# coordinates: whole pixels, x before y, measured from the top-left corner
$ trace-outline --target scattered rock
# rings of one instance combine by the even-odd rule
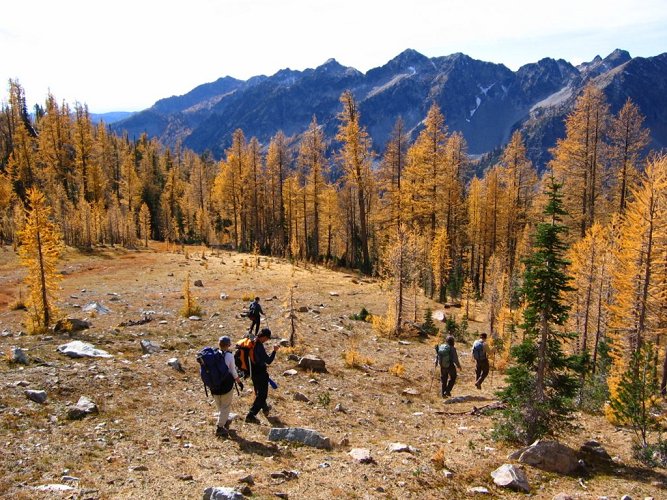
[[[518,491],[522,491],[527,493],[531,490],[524,472],[510,464],[505,464],[490,473],[495,484],[501,487],[512,489]]]
[[[92,302],[82,307],[82,312],[91,312],[104,315],[109,313],[110,309],[97,302]]]
[[[308,403],[310,402],[310,399],[306,396],[303,394],[299,392],[296,392],[293,397],[294,400]]]
[[[30,384],[30,382],[23,380],[21,380],[16,382],[13,384],[17,387],[28,387]]]
[[[335,291],[331,291],[330,290],[329,295],[333,297],[337,297],[339,296],[339,292]]]
[[[489,494],[489,490],[487,488],[480,486],[475,486],[477,487],[472,487],[467,490],[469,493],[474,494]]]
[[[446,479],[450,479],[453,478],[454,474],[453,472],[446,469],[444,469],[442,470],[442,474]]]
[[[243,500],[243,494],[237,490],[233,488],[227,487],[209,487],[204,491],[203,500]]]
[[[225,300],[229,298],[229,295],[223,292],[221,292],[219,296],[219,297],[221,300]]]
[[[558,493],[558,494],[554,496],[552,500],[575,500],[573,497],[568,494],[564,493]]]
[[[252,496],[252,491],[250,487],[246,484],[242,484],[244,485],[239,486],[238,490],[242,495],[247,496],[247,497]]]
[[[72,486],[63,484],[49,484],[45,485],[42,485],[34,487],[35,490],[45,492],[69,492],[75,490],[76,488]]]
[[[347,410],[343,407],[341,403],[337,403],[334,408],[334,412],[348,413],[347,412]]]
[[[90,328],[91,324],[87,321],[74,318],[67,318],[58,320],[54,326],[54,333],[68,333],[80,331]]]
[[[202,280],[195,280],[194,282],[194,286],[198,287],[202,287],[204,286]]]
[[[203,319],[200,316],[194,315],[187,318],[191,321],[200,321]]]
[[[388,450],[391,452],[402,452],[413,453],[417,452],[417,449],[413,447],[406,444],[395,442],[397,443],[392,443],[388,446]]]
[[[143,354],[153,354],[157,353],[161,351],[161,347],[156,343],[153,342],[149,340],[142,340],[140,341],[141,349]]]
[[[177,480],[178,479],[182,481],[193,481],[194,479],[192,475],[190,474],[181,474],[177,476]]]
[[[491,399],[483,396],[471,395],[465,395],[463,396],[451,397],[445,400],[443,404],[453,404],[474,401],[488,401]]]
[[[431,316],[434,321],[444,322],[446,318],[445,315],[445,311],[443,310],[436,310],[434,311],[433,311]]]
[[[517,459],[519,462],[527,464],[546,471],[562,474],[572,474],[580,467],[579,462],[575,451],[568,447],[555,441],[541,440],[537,440],[531,446],[518,450],[509,456],[510,459]]]
[[[339,441],[338,446],[342,448],[345,447],[349,446],[350,442],[348,437],[344,437]]]
[[[612,458],[600,443],[594,440],[589,440],[584,443],[580,448],[580,452],[589,457],[590,458],[606,461],[612,461]]]
[[[279,341],[279,345],[282,347],[290,347],[290,341],[287,339],[282,339]]]
[[[20,364],[29,365],[29,360],[24,350],[18,347],[12,347],[10,353],[11,351],[10,358],[10,362]]]
[[[628,495],[623,495],[620,500],[632,500],[632,497]]]
[[[147,324],[153,320],[152,316],[149,314],[145,313],[139,320],[130,320],[123,322],[122,322],[118,325],[119,327],[136,326]]]
[[[275,472],[270,474],[271,478],[276,479],[290,480],[298,478],[299,474],[300,474],[299,471],[293,470],[284,470],[280,472]]]
[[[87,397],[81,396],[78,401],[76,405],[68,408],[67,415],[68,419],[72,420],[76,420],[81,419],[90,414],[97,414],[99,411],[97,405]]]
[[[304,313],[308,312],[309,310],[308,306],[300,306],[297,310],[297,312]]]
[[[298,374],[297,370],[293,369],[290,369],[283,372],[283,376],[294,376]]]
[[[240,483],[244,483],[249,485],[252,486],[255,484],[254,478],[252,474],[251,474],[249,475],[248,475],[238,479],[239,484]]]
[[[110,358],[113,356],[103,350],[95,348],[93,345],[80,341],[76,340],[59,346],[55,349],[60,353],[73,358],[93,357]]]
[[[314,355],[307,355],[300,358],[298,365],[301,368],[311,370],[317,372],[327,372],[324,360]]]
[[[403,340],[401,340],[397,342],[399,343],[397,344],[402,345],[411,345],[411,342]]]
[[[80,478],[72,476],[67,475],[63,475],[61,478],[61,481],[64,482],[76,482],[80,481]]]
[[[420,394],[418,390],[413,388],[407,388],[402,391],[403,396],[404,395],[412,396],[416,396]]]
[[[363,448],[354,448],[348,453],[357,463],[373,463],[374,461],[373,457],[372,457],[369,449]]]
[[[282,440],[290,442],[296,442],[317,448],[326,449],[331,449],[331,442],[329,438],[323,436],[316,431],[311,429],[291,427],[292,428],[272,428],[269,433],[268,438],[269,441],[277,441]]]
[[[169,358],[167,361],[167,365],[171,367],[175,370],[179,372],[184,373],[185,371],[181,364],[180,360],[177,358]]]
[[[136,465],[134,466],[130,466],[129,469],[130,471],[137,472],[143,472],[148,471],[148,467],[144,465]]]
[[[34,402],[41,404],[45,403],[47,399],[47,393],[43,390],[25,390],[24,393],[28,399]]]
[[[286,499],[290,498],[289,497],[288,493],[282,492],[277,492],[273,494],[279,498]]]
[[[290,361],[294,361],[299,362],[300,358],[297,354],[291,353],[287,356],[287,360]]]

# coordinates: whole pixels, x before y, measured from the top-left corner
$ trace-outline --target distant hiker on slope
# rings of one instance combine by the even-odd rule
[[[479,338],[473,343],[472,352],[472,356],[476,363],[476,380],[475,385],[478,390],[481,389],[482,384],[489,372],[489,361],[488,356],[489,352],[487,342],[486,344],[487,334],[485,333],[481,333]]]
[[[265,342],[271,338],[271,331],[267,328],[263,328],[259,333],[255,343],[251,360],[251,376],[255,392],[255,399],[245,419],[246,422],[257,424],[261,423],[256,416],[260,410],[263,411],[264,415],[268,415],[271,408],[267,403],[269,380],[269,375],[267,367],[272,363],[279,348],[279,345],[274,345],[271,355],[267,355],[264,345]]]
[[[461,367],[456,349],[454,346],[456,340],[450,335],[446,338],[446,342],[435,347],[436,353],[435,366],[440,365],[442,389],[442,397],[447,397],[451,396],[451,391],[456,381],[457,375],[457,366],[460,370]]]
[[[254,335],[257,336],[259,329],[261,320],[259,316],[264,314],[264,313],[259,302],[260,298],[256,296],[249,306],[248,317],[252,322],[249,329],[248,334],[252,335],[253,326],[255,329]]]

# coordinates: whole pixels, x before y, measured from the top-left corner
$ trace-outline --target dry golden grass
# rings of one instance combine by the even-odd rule
[[[59,482],[65,470],[79,478],[77,491],[69,496],[84,498],[200,498],[208,485],[237,486],[239,478],[252,473],[256,484],[250,487],[256,498],[273,498],[279,492],[298,499],[343,498],[466,498],[468,486],[485,486],[498,498],[526,498],[493,486],[489,473],[506,461],[514,447],[489,439],[493,417],[443,414],[469,411],[475,403],[444,406],[438,395],[439,382],[432,366],[434,337],[425,340],[415,337],[407,344],[379,336],[371,324],[348,319],[364,307],[379,316],[386,314],[387,292],[375,283],[312,265],[307,269],[274,258],[249,273],[248,256],[225,252],[202,260],[202,248],[152,244],[151,249],[132,251],[108,248],[86,256],[70,250],[60,268],[66,272],[57,306],[69,317],[84,319],[80,307],[96,299],[112,310],[91,319],[91,329],[68,334],[24,335],[26,314],[6,307],[17,298],[22,275],[11,249],[0,250],[1,329],[12,333],[0,338],[0,443],[0,495],[9,498],[62,498],[30,489],[35,486]],[[289,283],[296,284],[295,306],[309,305],[311,312],[296,313],[297,345],[292,349],[281,348],[269,370],[279,389],[270,391],[271,422],[260,414],[262,425],[233,422],[233,440],[214,439],[215,405],[205,397],[194,356],[202,346],[215,344],[219,335],[229,335],[235,343],[247,330],[250,321],[239,315],[250,299],[248,290],[261,297],[274,337],[267,348],[289,334],[290,326],[286,305]],[[578,414],[573,420],[575,428],[561,439],[575,448],[593,437],[630,467],[615,466],[623,472],[585,477],[585,491],[574,477],[562,477],[525,467],[536,498],[551,498],[560,491],[582,499],[601,496],[664,497],[664,490],[652,483],[663,480],[660,472],[637,468],[630,454],[631,433],[613,428],[601,417]],[[271,426],[313,427],[337,444],[332,451],[267,441]],[[492,400],[501,383],[499,374],[490,375],[481,393],[474,388],[474,364],[461,343],[459,350],[462,366],[453,394],[480,394]],[[205,284],[196,291],[205,314],[200,322],[178,317],[183,300],[183,279],[187,271]],[[114,355],[109,359],[68,359],[54,349],[73,338],[86,341]],[[326,361],[327,373],[282,375],[296,363],[287,359],[289,354],[316,354]],[[85,394],[98,404],[100,413],[75,422],[66,418],[67,408]],[[243,394],[233,398],[232,411],[243,416],[254,399],[249,381]],[[6,361],[12,346],[25,348],[30,358],[44,361],[23,366]],[[347,454],[352,447],[369,447],[376,464],[356,464]],[[26,400],[24,389],[46,389],[49,398],[43,406]],[[387,444],[400,441],[420,449],[416,454],[388,453]],[[138,344],[143,338],[160,344],[163,351],[146,357]],[[299,478],[285,482],[270,475],[285,470],[299,470]],[[152,322],[122,328],[119,323],[140,319],[145,311],[151,311]],[[171,357],[179,357],[186,373],[177,372],[165,364]],[[307,395],[311,404],[293,400],[295,391]],[[421,394],[407,398],[401,391],[412,386]],[[441,467],[455,472],[453,479],[444,479]],[[422,297],[421,307],[437,305]],[[478,317],[485,317],[478,303]],[[220,300],[222,291],[230,298]]]

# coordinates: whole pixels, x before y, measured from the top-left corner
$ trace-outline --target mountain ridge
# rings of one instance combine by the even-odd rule
[[[430,58],[412,49],[406,49],[383,65],[363,73],[330,58],[318,67],[302,70],[282,69],[270,76],[258,75],[244,81],[228,76],[197,86],[186,94],[159,99],[153,106],[110,125],[117,132],[126,131],[130,137],[137,137],[144,132],[170,146],[180,143],[200,153],[208,151],[217,159],[222,158],[234,131],[239,127],[247,137],[255,136],[265,146],[280,129],[288,136],[297,136],[305,131],[314,115],[330,139],[335,136],[340,95],[346,90],[351,90],[359,104],[362,125],[366,126],[377,151],[382,152],[397,118],[401,116],[407,129],[417,132],[431,104],[435,101],[444,113],[449,130],[462,132],[467,141],[469,153],[479,155],[501,148],[517,128],[524,131],[531,159],[541,168],[549,159],[548,150],[564,132],[563,120],[572,107],[580,91],[590,81],[603,89],[614,113],[631,97],[646,117],[645,125],[652,131],[652,147],[666,147],[667,138],[667,53],[645,58],[633,57],[625,50],[617,49],[605,57],[597,56],[592,60],[575,66],[565,60],[546,57],[513,71],[502,64],[476,60],[462,52]]]

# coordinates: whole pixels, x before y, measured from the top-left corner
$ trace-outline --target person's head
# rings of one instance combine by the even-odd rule
[[[455,342],[454,336],[450,335],[446,337],[446,343],[451,346],[453,346]]]
[[[221,336],[219,339],[219,346],[221,350],[228,350],[231,346],[231,338],[227,336]]]
[[[486,333],[482,333],[481,332],[480,337],[482,340],[486,340],[487,339],[487,335]]]
[[[255,302],[259,302],[260,300],[260,298],[259,297],[255,297],[254,300]]]
[[[261,329],[256,339],[263,343],[270,339],[271,337],[271,330],[267,328],[262,328],[264,329]]]

